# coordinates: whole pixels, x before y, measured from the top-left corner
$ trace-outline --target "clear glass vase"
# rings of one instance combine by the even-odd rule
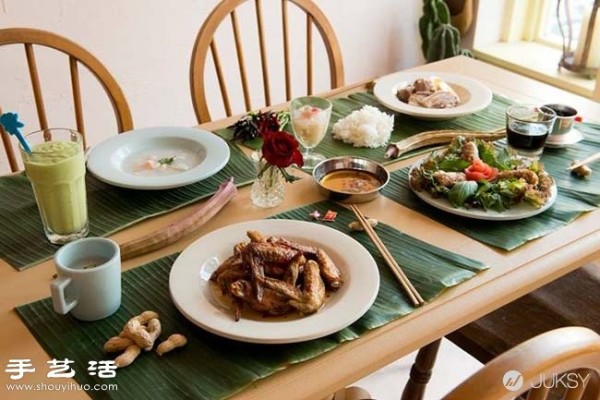
[[[284,198],[285,192],[284,178],[279,169],[273,166],[270,166],[264,170],[261,176],[256,178],[251,189],[251,199],[253,204],[258,207],[265,208],[275,207],[282,203]],[[261,152],[256,152],[252,154],[252,159],[255,164],[257,175],[262,171],[265,165],[265,161],[261,157]]]

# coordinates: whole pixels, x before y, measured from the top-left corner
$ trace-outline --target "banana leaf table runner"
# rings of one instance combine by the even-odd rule
[[[145,398],[186,399],[222,399],[241,391],[253,382],[270,375],[289,366],[318,356],[337,347],[343,342],[358,338],[368,331],[386,324],[413,311],[411,304],[365,233],[352,233],[354,237],[365,246],[376,259],[381,277],[381,286],[375,303],[365,315],[347,328],[326,337],[301,343],[278,345],[262,345],[238,342],[216,336],[193,325],[177,311],[170,298],[168,283],[170,269],[177,255],[168,256],[124,273],[122,306],[114,316],[95,322],[81,322],[69,316],[64,316],[54,313],[50,298],[16,308],[18,313],[29,329],[52,358],[74,360],[75,379],[82,384],[109,383],[118,385],[118,390],[87,392],[94,399],[114,398],[119,399]],[[424,298],[430,301],[447,288],[469,279],[487,268],[484,264],[435,247],[404,234],[381,223],[376,229]],[[141,354],[131,366],[117,371],[117,377],[110,379],[103,379],[87,374],[88,362],[108,359],[101,349],[106,339],[117,334],[128,319],[146,310],[153,310],[159,313],[163,328],[161,340],[173,333],[183,333],[188,339],[187,346],[160,357],[154,351]],[[324,212],[329,209],[339,212],[336,221],[332,223],[319,222],[348,233],[347,224],[355,218],[350,211],[331,202],[321,202],[281,214],[274,218],[310,220],[308,214],[315,209]]]
[[[542,161],[546,169],[555,180],[558,188],[558,196],[554,204],[549,210],[529,218],[513,221],[484,221],[456,216],[437,209],[420,200],[408,186],[408,167],[391,173],[390,181],[384,190],[383,195],[407,207],[417,211],[466,235],[481,242],[507,250],[511,250],[529,241],[546,235],[571,222],[583,213],[594,210],[600,206],[600,174],[596,169],[591,176],[579,179],[566,170],[572,160],[581,159],[600,151],[600,124],[583,124],[577,124],[577,128],[585,134],[585,139],[573,146],[563,149],[544,149]]]
[[[494,95],[492,103],[485,109],[477,113],[445,121],[423,121],[389,110],[379,103],[372,93],[368,92],[351,94],[347,97],[332,99],[333,109],[328,133],[323,140],[314,150],[328,158],[339,156],[358,156],[368,158],[383,164],[388,164],[392,162],[429,151],[428,149],[420,149],[404,154],[399,159],[388,159],[384,158],[386,147],[374,148],[357,148],[333,138],[331,134],[331,127],[340,119],[361,108],[365,105],[370,105],[378,108],[385,113],[394,115],[394,126],[389,142],[396,142],[425,131],[447,129],[492,131],[505,126],[505,108],[513,102],[501,96]],[[246,146],[255,150],[259,149],[262,143],[259,138],[242,143]],[[222,129],[215,132],[228,140],[232,139],[234,132],[230,129]],[[285,129],[291,132],[291,123]]]
[[[132,190],[115,187],[104,183],[87,174],[86,181],[88,196],[88,209],[90,228],[90,236],[105,236],[148,218],[169,212],[214,194],[221,183],[233,176],[236,186],[248,184],[255,178],[254,168],[249,158],[245,156],[237,146],[230,146],[231,153],[230,160],[224,168],[212,177],[196,183],[171,190],[149,191]],[[42,224],[30,183],[22,173],[0,178],[0,257],[20,271],[51,257],[59,247],[51,244],[44,237]]]

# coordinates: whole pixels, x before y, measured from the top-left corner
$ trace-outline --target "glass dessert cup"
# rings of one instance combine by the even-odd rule
[[[326,158],[322,155],[311,151],[323,140],[327,131],[331,114],[332,104],[329,100],[317,97],[309,96],[294,99],[290,105],[290,117],[295,137],[300,143],[304,149],[303,155],[304,169],[311,169]]]

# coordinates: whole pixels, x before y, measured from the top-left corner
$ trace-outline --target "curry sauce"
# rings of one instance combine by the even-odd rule
[[[332,191],[348,193],[367,193],[378,189],[382,185],[376,175],[366,171],[351,170],[349,169],[345,170],[334,171],[325,175],[320,182],[322,186]]]

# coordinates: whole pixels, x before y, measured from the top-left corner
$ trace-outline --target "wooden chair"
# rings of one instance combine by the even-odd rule
[[[565,326],[584,326],[600,334],[600,267],[596,261],[586,265],[518,299],[446,336],[450,340],[463,350],[483,363],[488,363],[503,353],[536,336]],[[402,399],[408,400],[422,399],[433,370],[440,341],[435,341],[421,349],[411,370],[410,379],[405,388]],[[551,398],[556,399],[562,398],[562,394],[551,393]]]
[[[214,69],[221,94],[224,111],[227,116],[233,115],[232,107],[223,65],[214,35],[225,18],[230,19],[237,60],[237,67],[244,100],[245,112],[264,106],[271,106],[271,78],[267,54],[273,49],[267,48],[263,8],[261,0],[254,0],[255,19],[249,22],[256,25],[258,37],[260,65],[263,86],[264,104],[253,104],[251,98],[251,87],[248,77],[245,55],[237,9],[249,0],[225,0],[220,2],[207,18],[200,30],[193,49],[190,71],[191,90],[194,109],[199,123],[211,121],[211,114],[209,110],[205,80],[207,76],[207,58],[210,51],[214,65]],[[329,65],[330,88],[336,88],[344,85],[344,72],[341,51],[332,27],[323,13],[312,0],[281,0],[281,17],[285,94],[286,102],[292,99],[292,71],[290,39],[289,3],[293,4],[306,15],[306,92],[301,95],[313,94],[313,77],[315,70],[313,58],[313,26],[319,32],[327,54]],[[274,0],[267,0],[268,5],[276,4]]]
[[[471,323],[447,336],[450,340],[483,363],[487,362],[513,347],[541,333],[565,326],[583,326],[600,333],[600,264],[590,263],[534,291]]]
[[[445,400],[463,400],[467,399],[488,400],[503,400],[513,399],[526,392],[528,400],[546,400],[551,387],[564,389],[564,399],[600,400],[600,336],[592,330],[581,327],[566,327],[547,332],[523,343],[494,359],[443,398]],[[551,380],[564,375],[560,383]]]
[[[49,128],[42,92],[34,50],[34,45],[51,48],[68,55],[69,61],[70,75],[77,130],[83,134],[85,147],[85,131],[80,87],[79,64],[84,65],[97,79],[105,91],[111,102],[116,118],[119,133],[133,129],[133,124],[130,109],[121,89],[113,77],[99,60],[86,50],[71,40],[53,33],[41,30],[26,28],[11,28],[7,29],[0,29],[0,46],[18,44],[22,44],[24,48],[36,107],[41,130]],[[4,132],[0,132],[11,170],[16,172],[18,168],[14,150],[8,135]]]

